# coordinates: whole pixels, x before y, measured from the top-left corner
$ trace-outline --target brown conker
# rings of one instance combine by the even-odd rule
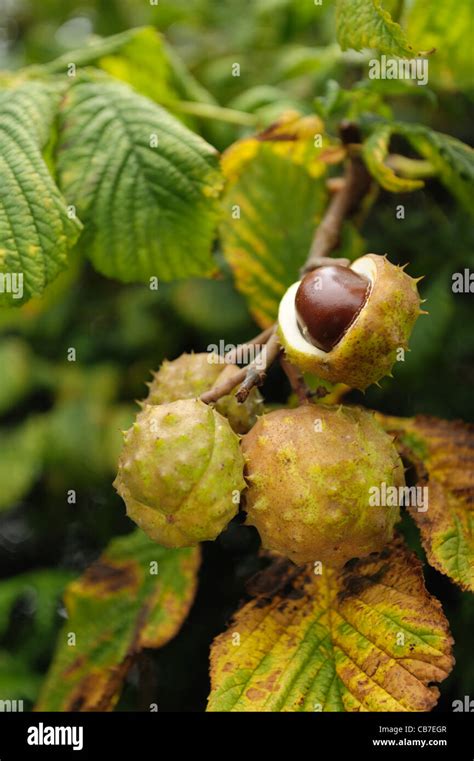
[[[306,340],[323,351],[328,352],[337,344],[355,319],[366,302],[370,288],[370,281],[365,277],[344,266],[338,265],[326,265],[309,272],[302,280],[296,293],[295,302],[297,321]]]

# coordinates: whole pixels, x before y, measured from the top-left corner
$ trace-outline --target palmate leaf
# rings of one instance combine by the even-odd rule
[[[200,554],[197,548],[167,550],[154,543],[142,531],[138,530],[129,535],[113,540],[101,557],[67,588],[65,596],[68,620],[60,633],[55,656],[41,691],[36,710],[61,711],[110,711],[118,699],[123,681],[135,655],[145,648],[159,648],[175,636],[184,621],[194,598]],[[71,645],[67,638],[70,633],[76,634],[75,646]]]
[[[69,90],[61,105],[57,159],[58,183],[74,206],[85,226],[80,245],[100,272],[123,281],[146,281],[153,276],[165,280],[210,274],[214,269],[211,250],[219,208],[218,199],[222,185],[215,150],[202,139],[190,131],[162,108],[125,85],[106,76],[92,73],[81,78]]]
[[[315,575],[311,565],[298,568],[283,559],[264,572],[254,585],[256,596],[237,613],[228,630],[215,640],[211,654],[211,688],[208,711],[350,711],[428,711],[436,704],[440,692],[433,684],[446,678],[453,665],[449,628],[439,602],[425,591],[420,561],[397,539],[378,556],[351,562],[340,573],[323,568],[322,575]]]
[[[403,57],[412,57],[416,55],[415,51],[408,41],[404,31],[399,24],[393,21],[388,11],[384,9],[382,0],[337,0],[336,14],[337,39],[343,51],[352,48],[359,51],[365,48],[374,49],[384,54]]]
[[[474,426],[458,421],[448,421],[422,416],[409,419],[376,415],[386,430],[396,435],[395,441],[402,455],[414,464],[419,485],[428,489],[428,508],[424,513],[414,506],[409,509],[420,530],[422,541],[429,562],[463,588],[474,591]]]
[[[338,159],[338,149],[331,146],[327,140],[324,148],[315,147],[315,135],[320,134],[323,126],[318,117],[303,117],[293,112],[289,112],[261,134],[238,141],[223,154],[222,167],[227,182],[223,202],[223,219],[221,227],[221,237],[224,256],[232,267],[238,290],[246,297],[251,313],[262,328],[276,320],[279,302],[287,287],[299,278],[299,270],[308,254],[315,228],[323,212],[327,197],[324,181],[327,161]]]
[[[67,202],[55,185],[41,152],[47,141],[61,94],[57,87],[37,82],[24,82],[16,87],[0,91],[0,272],[4,275],[21,275],[23,279],[23,296],[17,299],[5,286],[0,293],[0,305],[17,305],[34,295],[41,295],[46,287],[66,265],[68,251],[78,238],[81,227],[77,219],[68,215]]]

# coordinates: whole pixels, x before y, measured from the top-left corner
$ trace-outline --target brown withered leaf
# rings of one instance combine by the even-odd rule
[[[439,601],[428,594],[424,585],[420,561],[406,547],[401,539],[397,539],[379,555],[351,562],[340,572],[325,569],[317,576],[311,564],[298,569],[289,561],[278,561],[253,582],[254,599],[239,610],[228,629],[215,640],[211,652],[211,690],[207,711],[307,712],[312,711],[430,711],[437,702],[439,691],[433,683],[444,681],[455,662],[451,654],[452,638]]]
[[[474,425],[458,421],[446,421],[432,417],[420,416],[409,419],[377,415],[378,419],[387,430],[395,435],[395,442],[402,456],[414,465],[419,486],[427,487],[428,507],[424,512],[416,505],[409,508],[410,512],[420,529],[422,541],[429,563],[448,576],[462,588],[474,591]]]

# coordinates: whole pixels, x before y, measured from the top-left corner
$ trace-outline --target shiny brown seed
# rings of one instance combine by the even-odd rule
[[[370,281],[347,267],[336,265],[326,265],[318,268],[307,274],[302,280],[296,293],[295,302],[298,323],[305,338],[312,344],[327,353],[339,342],[366,302],[370,288]]]

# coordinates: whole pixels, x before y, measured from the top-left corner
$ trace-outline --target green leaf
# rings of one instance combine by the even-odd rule
[[[448,623],[437,600],[426,592],[420,562],[398,538],[379,555],[351,561],[340,573],[327,568],[317,569],[310,564],[298,568],[285,559],[277,561],[253,581],[255,597],[238,611],[228,630],[214,641],[211,652],[211,690],[207,711],[309,712],[428,711],[436,704],[440,692],[433,684],[446,678],[454,664]]]
[[[432,164],[440,180],[469,212],[473,214],[474,170],[474,149],[457,139],[448,135],[434,131],[422,125],[401,123],[396,123],[393,129],[406,137],[413,147]]]
[[[0,511],[11,507],[28,494],[34,483],[41,473],[45,446],[45,431],[44,422],[40,416],[30,418],[27,422],[11,431],[5,430],[0,430],[0,482],[2,486],[0,493]]]
[[[327,197],[324,181],[326,166],[321,157],[325,149],[330,155],[332,148],[326,139],[324,149],[314,147],[314,137],[322,131],[322,124],[317,117],[302,117],[290,111],[276,123],[259,135],[238,141],[224,153],[222,164],[227,183],[223,204],[223,221],[221,227],[221,238],[224,256],[232,268],[238,290],[246,297],[252,315],[263,328],[276,320],[279,302],[287,287],[299,278],[299,270],[308,254],[315,228],[321,216]]]
[[[420,530],[422,541],[429,562],[463,588],[474,592],[474,426],[458,421],[446,421],[421,415],[411,419],[377,415],[385,429],[396,436],[396,443],[402,455],[414,464],[419,486],[427,488],[428,500],[427,510],[421,511],[415,507],[408,508]]]
[[[358,51],[367,48],[376,50],[384,54],[402,57],[412,57],[416,55],[403,30],[398,23],[394,22],[389,14],[382,6],[381,0],[337,0],[336,13],[336,19],[337,39],[343,51],[352,48]]]
[[[455,138],[433,130],[422,125],[403,122],[388,122],[379,120],[375,122],[371,120],[368,124],[370,134],[365,142],[363,152],[365,160],[371,172],[382,185],[393,192],[399,192],[395,189],[402,181],[406,189],[417,189],[413,187],[408,188],[406,184],[409,180],[397,177],[383,164],[391,135],[397,134],[403,136],[419,154],[423,156],[432,167],[433,173],[453,194],[466,209],[472,214],[473,209],[472,202],[474,187],[474,149]],[[422,182],[415,179],[416,183]]]
[[[214,149],[182,125],[163,109],[126,86],[107,77],[91,75],[71,87],[62,103],[57,161],[59,184],[70,201],[75,204],[85,227],[80,244],[100,272],[123,281],[146,281],[153,276],[165,280],[210,274],[213,270],[211,249],[219,207],[218,200],[222,184]]]
[[[195,593],[200,554],[197,548],[167,550],[154,543],[138,530],[129,535],[113,540],[101,557],[82,576],[68,587],[65,597],[68,619],[59,636],[56,653],[40,695],[36,710],[60,711],[83,710],[111,710],[118,699],[123,680],[135,656],[144,648],[159,648],[175,636],[187,615]],[[75,645],[70,644],[69,633],[75,633]]]
[[[147,27],[136,30],[117,52],[103,55],[97,60],[96,65],[112,76],[131,85],[138,92],[163,105],[170,107],[178,97],[172,78],[172,69],[161,36],[154,27]]]
[[[472,61],[472,35],[468,32],[472,28],[473,14],[472,0],[445,0],[441,3],[433,3],[426,0],[414,0],[414,3],[407,4],[406,23],[407,32],[410,38],[419,40],[424,50],[436,49],[436,53],[429,58],[429,79],[448,90],[474,89],[474,77]]]
[[[41,295],[46,285],[51,282],[66,265],[68,251],[79,236],[80,224],[76,218],[70,218],[67,211],[67,202],[60,194],[50,174],[41,152],[49,137],[50,130],[61,94],[58,89],[38,82],[26,82],[15,88],[0,91],[0,272],[5,276],[22,276],[22,286],[14,293],[8,281],[0,294],[0,305],[18,305],[34,295]]]
[[[44,64],[31,66],[26,69],[26,73],[32,76],[41,76],[68,73],[72,62],[77,69],[92,65],[100,65],[100,61],[109,56],[126,54],[129,45],[133,45],[135,40],[142,40],[142,33],[149,34],[151,27],[142,27],[140,28],[133,28],[120,33],[103,38],[94,36],[82,47],[70,50],[51,61]],[[159,35],[155,32],[158,39]]]
[[[41,675],[33,670],[29,665],[24,662],[21,656],[12,656],[8,651],[0,649],[0,701],[22,701],[27,700],[32,703],[38,694],[41,683]],[[8,709],[4,708],[1,710],[5,711]],[[15,710],[22,710],[19,707]]]
[[[28,67],[27,72],[32,76],[41,76],[56,74],[67,74],[72,62],[77,69],[92,65],[131,85],[140,93],[171,109],[180,96],[203,102],[213,102],[213,98],[194,78],[172,47],[168,45],[160,33],[152,26],[135,28],[104,38],[92,37],[89,43],[78,49],[72,50],[45,64]]]
[[[409,192],[420,188],[424,186],[423,180],[414,180],[397,176],[393,170],[385,163],[387,157],[392,130],[390,125],[382,124],[375,129],[367,140],[363,143],[363,158],[371,174],[383,188],[393,193],[400,192]]]

